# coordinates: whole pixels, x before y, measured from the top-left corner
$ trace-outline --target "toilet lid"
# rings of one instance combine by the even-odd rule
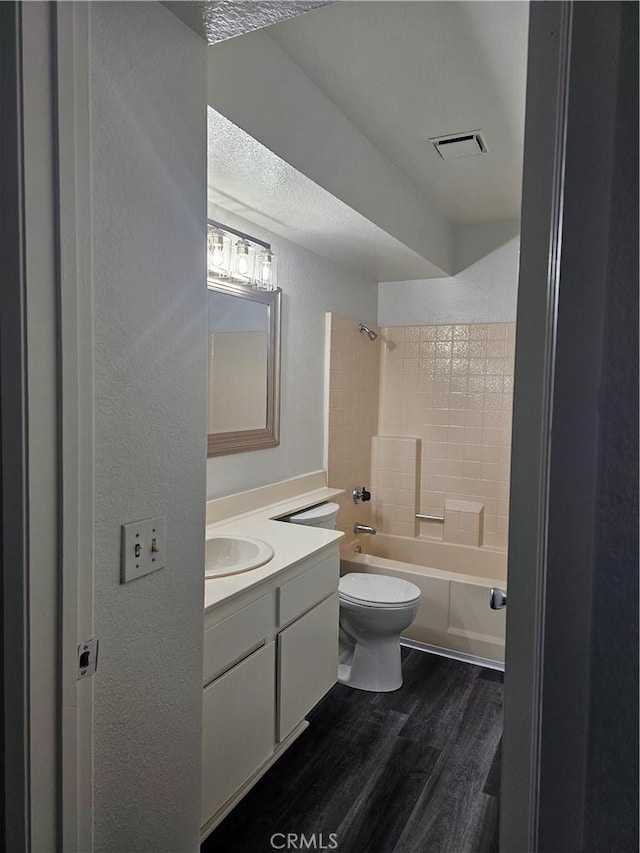
[[[293,523],[312,525],[327,520],[336,515],[340,508],[339,504],[332,502],[327,502],[311,508],[294,514],[289,516],[287,520]]]
[[[398,578],[375,574],[359,573],[351,573],[342,577],[339,582],[339,594],[341,598],[357,603],[359,602],[369,606],[396,606],[413,603],[418,600],[421,594],[419,587],[412,583]]]

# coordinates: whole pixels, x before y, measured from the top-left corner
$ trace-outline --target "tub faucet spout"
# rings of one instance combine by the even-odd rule
[[[374,535],[377,532],[375,527],[369,525],[363,524],[356,522],[354,526],[354,534],[362,533],[366,533]]]

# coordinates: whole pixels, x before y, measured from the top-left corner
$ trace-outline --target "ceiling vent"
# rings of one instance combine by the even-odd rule
[[[480,155],[487,152],[487,147],[480,130],[430,138],[429,140],[440,157],[445,160],[469,157]]]

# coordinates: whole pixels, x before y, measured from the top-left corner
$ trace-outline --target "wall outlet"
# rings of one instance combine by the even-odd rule
[[[121,532],[121,583],[125,583],[155,571],[164,567],[165,559],[165,516],[159,516],[149,519],[122,525]]]

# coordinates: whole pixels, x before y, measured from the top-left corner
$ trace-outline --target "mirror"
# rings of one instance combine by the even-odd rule
[[[210,278],[208,282],[208,313],[209,335],[208,358],[208,457],[273,447],[279,445],[280,318],[282,290],[258,291],[249,286]]]

